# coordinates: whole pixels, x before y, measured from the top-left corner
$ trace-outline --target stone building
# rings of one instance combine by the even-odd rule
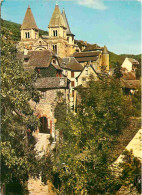
[[[66,76],[64,76],[62,68],[63,68],[62,64],[60,60],[52,51],[47,50],[43,50],[39,51],[29,51],[23,55],[23,63],[25,71],[31,71],[29,72],[36,71],[38,76],[37,81],[33,83],[34,87],[39,91],[41,95],[39,103],[35,103],[31,99],[30,104],[34,111],[35,116],[37,116],[40,120],[41,124],[38,130],[35,132],[44,134],[48,134],[52,136],[54,140],[56,140],[55,123],[54,110],[56,106],[58,93],[62,93],[63,97],[68,105],[69,103],[69,86],[70,82]]]

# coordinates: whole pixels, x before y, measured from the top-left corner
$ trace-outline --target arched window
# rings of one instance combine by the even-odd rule
[[[58,31],[57,30],[53,30],[53,36],[56,37],[58,36]]]
[[[45,117],[41,117],[40,120],[40,129],[39,127],[40,133],[43,133],[50,134],[50,129],[48,127],[48,119]]]
[[[26,32],[25,35],[26,38],[30,38],[30,33],[28,32]]]

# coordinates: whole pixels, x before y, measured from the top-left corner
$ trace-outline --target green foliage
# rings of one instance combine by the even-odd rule
[[[97,82],[92,80],[88,84],[88,89],[81,89],[77,92],[79,92],[81,97],[81,101],[80,105],[76,114],[70,113],[68,110],[68,113],[62,112],[62,116],[58,114],[57,109],[55,112],[59,129],[63,136],[63,141],[61,140],[56,149],[54,156],[52,174],[57,177],[55,183],[55,177],[52,177],[52,182],[57,189],[57,193],[62,194],[86,194],[101,194],[110,193],[114,194],[119,189],[121,185],[120,180],[117,180],[110,169],[110,165],[114,159],[112,157],[112,152],[113,144],[117,141],[117,137],[121,132],[128,124],[129,112],[129,102],[122,94],[119,82],[111,78],[105,78]],[[63,101],[60,105],[60,112],[64,106]]]
[[[131,184],[131,188],[137,187],[136,188],[139,193],[141,193],[141,163],[139,159],[133,156],[133,152],[131,151],[126,151],[128,150],[124,151],[123,155],[124,155],[122,162],[119,166],[120,166],[120,169],[122,169],[122,173],[120,177],[120,179],[122,183],[123,186],[130,186]]]
[[[132,111],[133,116],[140,117],[141,115],[141,89],[139,86],[139,90],[138,88],[132,96],[131,94],[133,108]]]
[[[36,118],[33,114],[33,111],[30,107],[28,101],[38,96],[38,92],[32,87],[32,81],[35,75],[31,75],[30,73],[24,71],[22,64],[19,60],[16,59],[16,49],[10,32],[6,28],[2,27],[1,31],[2,33],[1,56],[1,88],[1,103],[2,101],[1,110],[2,117],[1,122],[2,126],[1,145],[1,166],[2,170],[1,175],[1,182],[6,185],[13,183],[18,183],[22,185],[27,180],[30,175],[38,175],[38,169],[37,162],[35,158],[35,153],[33,149],[34,146],[30,143],[31,139],[31,134],[33,130],[35,130],[38,124],[38,120]],[[27,136],[26,128],[30,129],[30,136]]]
[[[115,65],[114,74],[115,78],[118,78],[119,79],[123,76],[121,72],[121,65],[118,61]]]

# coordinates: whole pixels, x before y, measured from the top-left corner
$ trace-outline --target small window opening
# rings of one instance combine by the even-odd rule
[[[58,31],[57,30],[53,30],[53,36],[56,37],[58,36]]]

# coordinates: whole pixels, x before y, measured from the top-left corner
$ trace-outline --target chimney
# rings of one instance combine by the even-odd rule
[[[28,55],[28,50],[26,49],[24,49],[24,55]]]

